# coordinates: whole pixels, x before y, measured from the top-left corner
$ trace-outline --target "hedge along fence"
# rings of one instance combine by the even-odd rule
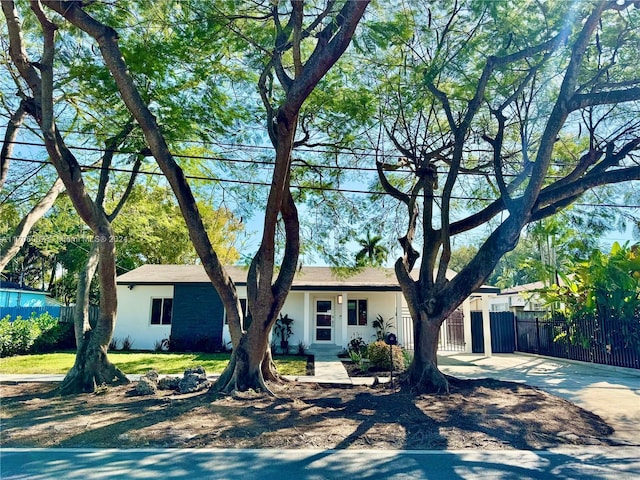
[[[75,348],[75,343],[73,323],[63,323],[47,312],[36,315],[34,311],[28,319],[18,315],[12,319],[8,314],[0,320],[0,357],[4,357],[18,354],[37,353],[60,349]]]
[[[59,306],[49,305],[51,306],[37,307],[2,307],[0,310],[0,318],[7,316],[14,319],[20,317],[24,318],[34,316],[32,315],[38,316],[42,314],[47,313],[53,317],[58,318],[60,322],[64,323],[66,322],[73,323],[73,319],[75,310],[75,306]],[[99,314],[99,306],[91,305],[89,308],[89,324],[94,327],[96,325]]]

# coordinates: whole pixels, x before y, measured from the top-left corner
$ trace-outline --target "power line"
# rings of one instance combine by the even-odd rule
[[[176,154],[171,153],[171,155],[178,158],[213,161],[231,163],[250,164],[264,166],[271,166],[274,164],[268,161],[252,160],[215,156]],[[363,172],[377,172],[377,168],[356,166],[324,165],[310,165],[309,168],[332,170],[341,170]],[[66,145],[69,149],[73,150],[99,152],[105,152],[103,148]],[[40,147],[45,147],[44,143],[24,142],[15,141],[16,145]],[[135,151],[116,149],[111,149],[109,152],[133,155],[141,153],[139,151]],[[486,176],[486,173],[480,172],[460,171],[458,175]],[[410,169],[397,168],[394,173],[409,174],[413,173]],[[513,178],[517,177],[517,174],[504,173],[503,177]],[[556,179],[564,178],[560,176],[548,175],[545,178]],[[363,154],[354,155],[363,157],[371,154]],[[258,148],[271,149],[268,147],[254,146]],[[240,145],[226,144],[230,146],[242,146]],[[312,152],[317,153],[322,152],[310,150]],[[251,146],[245,146],[249,148],[254,148]],[[396,158],[396,156],[391,156],[391,158]],[[447,174],[444,171],[440,173]],[[346,153],[352,153],[347,151]]]
[[[388,192],[371,190],[359,190],[331,187],[304,185],[291,185],[291,187],[301,190],[329,191],[333,192],[372,195],[379,195],[392,196]],[[188,179],[193,180],[208,181],[220,183],[227,183],[256,186],[270,186],[271,182],[262,182],[211,177],[190,175],[184,175]],[[592,207],[625,208],[640,209],[640,205],[597,204],[581,203],[574,203],[574,205]],[[451,199],[467,201],[480,201],[491,202],[497,200],[494,198],[490,198],[463,196],[451,196]],[[19,157],[6,157],[10,160],[27,163],[46,164],[50,164],[50,162],[42,160],[18,158]],[[153,176],[164,176],[163,172],[139,170],[137,174]],[[132,169],[109,167],[108,171],[119,173],[133,173]],[[88,170],[100,170],[101,166],[89,165],[80,165],[81,168]]]

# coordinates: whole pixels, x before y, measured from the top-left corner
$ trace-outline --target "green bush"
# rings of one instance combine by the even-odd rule
[[[353,352],[361,356],[366,353],[367,347],[366,342],[358,335],[353,337],[349,342],[347,349],[349,356]]]
[[[73,325],[59,323],[58,319],[47,313],[37,316],[33,315],[27,319],[17,316],[11,323],[9,315],[0,320],[0,357],[4,357],[19,354],[50,351],[57,348],[72,348],[75,343],[73,336]],[[69,347],[68,343],[73,344]]]
[[[404,356],[400,347],[395,345],[392,347],[381,341],[377,341],[368,345],[367,350],[367,354],[372,368],[384,369],[389,370],[391,366],[390,350],[388,349],[392,348],[393,366],[394,370],[404,370]]]
[[[30,319],[24,319],[19,316],[12,322],[12,340],[16,353],[25,353],[29,352],[35,341],[41,333],[38,325],[33,323]]]
[[[62,335],[62,329],[58,319],[45,312],[38,317],[32,316],[30,320],[35,325],[31,327],[39,330],[39,335],[34,340],[32,351],[40,353],[52,350],[58,343]]]
[[[0,321],[0,357],[3,357],[11,355],[12,348],[11,333],[12,330],[9,316],[4,316]]]

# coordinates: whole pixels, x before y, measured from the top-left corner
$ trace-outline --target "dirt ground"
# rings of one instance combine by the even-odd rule
[[[217,397],[205,392],[182,395],[169,391],[159,391],[158,395],[150,397],[130,396],[133,385],[102,389],[97,393],[61,398],[54,393],[57,385],[50,383],[0,384],[1,447],[168,447],[185,448],[208,447],[228,448],[413,449],[541,449],[571,445],[608,445],[611,428],[598,417],[563,399],[521,384],[491,380],[462,381],[447,395],[415,395],[398,388],[372,387],[335,387],[291,382],[282,386],[273,386],[276,398],[254,393]]]

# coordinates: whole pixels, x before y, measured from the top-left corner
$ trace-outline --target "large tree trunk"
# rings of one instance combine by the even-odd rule
[[[272,353],[269,343],[262,361],[261,368],[262,375],[264,380],[279,383],[287,382],[288,380],[281,375],[278,371],[273,359]]]
[[[78,275],[78,282],[76,292],[76,301],[73,320],[74,322],[74,329],[76,342],[76,346],[80,346],[85,334],[91,327],[89,321],[90,291],[91,287],[91,283],[97,269],[99,260],[99,250],[98,245],[95,241],[92,246],[84,268]]]
[[[100,315],[96,328],[86,332],[79,346],[75,363],[60,386],[60,392],[65,394],[94,391],[97,384],[111,384],[128,383],[127,377],[107,360],[107,350],[113,331],[117,306],[116,288],[115,245],[110,222],[101,205],[93,202],[89,196],[82,178],[82,168],[67,147],[55,124],[53,104],[53,83],[56,26],[47,18],[38,2],[31,3],[31,8],[41,25],[44,37],[43,50],[38,70],[30,59],[22,39],[21,24],[13,1],[2,1],[2,10],[7,22],[10,44],[10,53],[13,63],[31,90],[36,107],[31,113],[41,128],[45,145],[50,158],[58,173],[78,214],[94,233],[99,251],[99,274],[101,290]]]
[[[272,393],[265,383],[265,379],[262,371],[263,361],[265,357],[264,351],[268,348],[268,332],[265,333],[264,329],[251,328],[243,335],[238,345],[234,349],[229,364],[211,389],[215,393],[232,393],[236,391],[241,391],[254,390]]]
[[[437,392],[435,393],[449,392],[449,385],[447,379],[438,368],[437,355],[440,327],[443,321],[436,318],[429,318],[426,312],[422,311],[418,319],[413,319],[414,335],[414,357],[408,372],[408,379],[412,388],[421,393],[426,393]]]
[[[67,374],[61,385],[59,390],[61,394],[70,394],[95,391],[96,386],[105,384],[110,385],[126,384],[130,382],[124,373],[110,362],[107,356],[108,346],[111,340],[115,323],[117,305],[115,259],[115,247],[111,228],[106,220],[97,236],[98,266],[101,287],[100,314],[95,330],[85,325],[83,316],[83,326],[88,327],[79,341],[74,365]],[[90,255],[89,261],[95,261],[95,257]]]

